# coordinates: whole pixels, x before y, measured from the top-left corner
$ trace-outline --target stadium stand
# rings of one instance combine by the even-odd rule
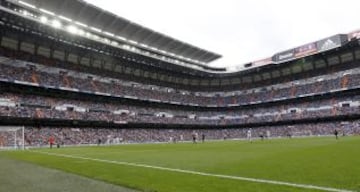
[[[353,33],[336,35],[282,52],[275,54],[270,58],[249,63],[235,71],[231,71],[221,68],[212,68],[206,65],[221,56],[157,33],[153,35],[163,39],[160,44],[154,40],[141,43],[141,39],[149,39],[151,31],[140,26],[135,30],[144,30],[143,34],[137,34],[132,37],[126,29],[122,34],[112,34],[113,26],[104,26],[99,22],[93,22],[95,30],[88,30],[82,17],[77,17],[80,21],[57,20],[58,3],[38,0],[21,1],[1,0],[0,23],[1,28],[0,37],[0,125],[25,125],[26,146],[44,146],[49,136],[54,134],[59,142],[66,145],[89,144],[96,144],[100,138],[102,143],[141,142],[166,142],[170,140],[191,140],[192,132],[205,133],[209,139],[245,138],[247,129],[253,128],[255,138],[269,131],[272,137],[322,135],[329,135],[337,128],[345,134],[359,134],[358,126],[360,115],[359,109],[360,51],[359,39]],[[93,14],[98,15],[100,21],[107,13],[100,14],[98,8],[92,7]],[[73,6],[84,6],[82,1],[74,1]],[[157,49],[151,49],[140,45],[147,43]],[[46,6],[48,13],[40,10],[40,6]],[[74,15],[70,8],[66,16]],[[1,133],[0,138],[6,138],[6,133]],[[121,22],[125,21],[120,18],[112,18]],[[172,44],[179,49],[166,46]],[[2,141],[3,145],[13,141]]]

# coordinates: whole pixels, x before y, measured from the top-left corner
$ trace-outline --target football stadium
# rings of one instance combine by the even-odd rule
[[[210,63],[221,58],[222,55],[199,47],[145,27],[82,0],[0,0],[0,192],[53,192],[62,191],[91,192],[99,191],[122,192],[169,192],[314,191],[349,192],[360,191],[360,49],[360,30],[336,34],[275,53],[269,57],[249,62],[230,70],[225,67],[212,67]]]

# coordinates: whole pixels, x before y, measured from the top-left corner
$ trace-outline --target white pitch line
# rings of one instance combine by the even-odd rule
[[[100,159],[85,157],[53,153],[36,151],[32,151],[32,152],[44,154],[52,156],[56,156],[61,157],[76,159],[86,160],[99,162],[111,164],[124,165],[138,167],[148,168],[167,171],[197,175],[213,177],[229,179],[236,180],[247,181],[261,183],[271,184],[276,185],[280,185],[293,187],[307,189],[314,189],[323,191],[336,192],[355,192],[350,190],[326,187],[316,186],[315,185],[299,184],[281,181],[270,180],[264,179],[259,179],[246,177],[215,174],[208,173],[195,171],[164,167],[148,165],[144,164],[132,163],[128,162],[116,161]]]

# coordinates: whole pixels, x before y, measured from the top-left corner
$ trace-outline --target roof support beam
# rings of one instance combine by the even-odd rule
[[[104,27],[105,30],[108,30],[114,27],[118,20],[116,19],[114,19],[110,24]],[[116,35],[116,34],[115,33],[115,35]]]
[[[94,23],[101,23],[104,21],[100,21],[100,19],[104,13],[104,11],[102,11],[96,15],[95,18],[94,18],[90,21],[94,21]],[[104,28],[104,24],[102,27],[98,26],[94,26],[97,27],[99,27],[102,31]]]
[[[123,28],[119,30],[117,34],[121,35],[122,36],[124,31],[128,30],[127,29],[131,24],[131,22],[128,22]],[[126,36],[126,38],[127,38],[127,37]]]
[[[193,53],[188,56],[196,59],[195,60],[199,60],[199,59],[197,59],[198,58],[198,56],[195,56],[199,54],[202,52],[202,50],[198,50],[193,52]],[[196,57],[196,58],[195,58]]]
[[[80,14],[81,16],[86,9],[87,9],[88,5],[89,4],[85,4],[85,6],[84,6],[79,10],[81,11],[78,11],[77,15],[75,17],[76,20],[79,20]]]
[[[155,33],[152,32],[150,33],[146,36],[144,36],[141,40],[140,38],[139,43],[144,43],[142,42],[146,41],[152,37]]]
[[[131,39],[137,34],[143,31],[143,28],[140,28],[138,29],[127,38]]]
[[[67,0],[63,0],[60,5],[58,10],[62,10],[64,10],[66,5],[67,5],[68,0],[67,2]],[[58,11],[58,15],[59,14],[61,13]],[[67,16],[69,15],[64,15]]]

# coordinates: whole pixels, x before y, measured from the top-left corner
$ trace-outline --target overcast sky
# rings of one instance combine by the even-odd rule
[[[223,58],[211,63],[210,66],[226,67],[239,65],[271,56],[275,53],[321,39],[339,33],[347,33],[360,28],[359,16],[360,0],[344,0],[340,1],[330,0],[247,0],[86,0],[93,4],[129,20],[193,45],[221,54]]]

